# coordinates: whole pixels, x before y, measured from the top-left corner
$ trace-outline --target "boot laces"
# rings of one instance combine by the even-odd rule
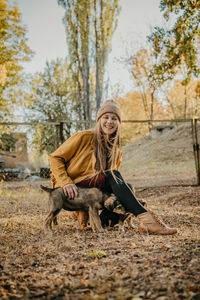
[[[162,227],[166,228],[166,225],[164,223],[152,210],[148,210],[156,220]]]

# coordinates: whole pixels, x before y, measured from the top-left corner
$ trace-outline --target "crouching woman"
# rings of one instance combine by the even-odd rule
[[[94,129],[77,132],[65,141],[55,152],[50,155],[50,162],[51,176],[53,187],[62,187],[66,196],[68,196],[72,199],[78,196],[78,187],[95,187],[105,190],[114,194],[124,207],[126,211],[134,214],[139,220],[139,225],[138,230],[141,232],[147,232],[157,234],[175,234],[177,230],[169,227],[165,224],[151,211],[146,210],[137,200],[119,172],[119,168],[121,163],[120,135],[121,113],[118,103],[113,100],[106,100],[97,113],[96,125]],[[82,229],[86,226],[88,219],[88,212],[78,212],[78,220]]]

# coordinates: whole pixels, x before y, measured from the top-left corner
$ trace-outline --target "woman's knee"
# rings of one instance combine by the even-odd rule
[[[115,170],[111,171],[106,171],[106,184],[109,185],[114,184],[118,183],[116,184],[121,184],[123,183],[123,179],[119,171],[118,170]]]
[[[111,170],[105,172],[107,176],[109,176],[113,177],[116,176],[121,178],[121,174],[120,173],[118,170],[114,170],[110,171]],[[113,175],[114,173],[114,176]]]
[[[113,170],[114,175],[121,177],[122,177],[119,171],[117,170]]]

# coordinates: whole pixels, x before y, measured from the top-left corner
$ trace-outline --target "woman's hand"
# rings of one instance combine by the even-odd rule
[[[75,199],[73,198],[78,197],[78,189],[76,185],[74,184],[65,184],[67,185],[63,186],[63,189],[65,196],[70,198],[71,199]]]

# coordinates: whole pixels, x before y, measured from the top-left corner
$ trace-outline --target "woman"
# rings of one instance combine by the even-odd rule
[[[127,211],[132,213],[138,217],[140,223],[138,228],[140,232],[144,231],[156,234],[173,234],[178,231],[167,226],[152,212],[147,210],[139,203],[119,172],[119,168],[121,163],[120,134],[121,112],[118,103],[113,100],[106,100],[98,111],[96,120],[97,122],[94,130],[87,130],[78,132],[65,141],[55,152],[50,155],[50,164],[52,183],[54,187],[63,187],[65,195],[73,199],[78,196],[78,186],[89,187],[95,187],[106,190],[115,194],[115,195]],[[82,228],[87,225],[88,217],[88,212],[79,212],[78,215],[79,222]]]

